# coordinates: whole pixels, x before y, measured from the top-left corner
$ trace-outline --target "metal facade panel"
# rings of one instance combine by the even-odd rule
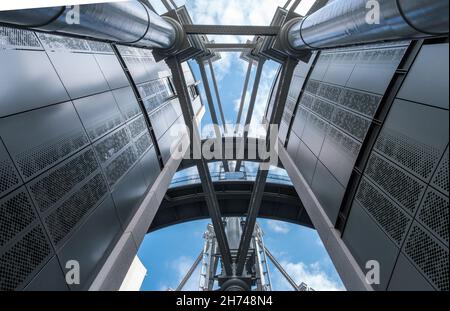
[[[377,260],[380,266],[380,285],[372,285],[376,290],[386,290],[399,250],[391,240],[380,229],[364,210],[360,206],[356,201],[353,204],[345,230],[342,238],[363,271],[366,271],[365,265],[370,260]]]
[[[0,179],[0,197],[1,197],[12,190],[17,187],[21,184],[21,180],[19,175],[3,144],[0,139],[0,174],[1,178]]]
[[[397,64],[392,65],[372,64],[357,64],[354,69],[346,84],[347,87],[361,90],[378,94],[383,94],[388,86],[392,77],[396,70]]]
[[[406,257],[402,254],[400,254],[393,272],[388,288],[389,291],[433,291],[434,289],[430,283],[418,272]]]
[[[85,223],[77,230],[72,237],[57,254],[61,264],[63,267],[70,260],[77,260],[80,265],[80,285],[70,285],[71,290],[80,290],[87,289],[105,257],[122,230],[116,215],[114,204],[109,195],[95,210]]]
[[[116,207],[118,216],[120,220],[124,227],[125,227],[134,213],[144,194],[147,188],[142,175],[140,171],[140,166],[136,165],[121,179],[119,183],[117,183],[112,194],[113,199]]]
[[[94,141],[119,125],[124,121],[118,108],[114,97],[110,91],[103,93],[79,99],[73,102],[76,109],[91,141]]]
[[[23,289],[26,291],[68,291],[69,289],[65,279],[63,272],[56,256],[54,256],[28,285]]]
[[[423,46],[408,75],[398,95],[399,98],[427,104],[447,109],[449,109],[449,57],[449,46],[447,42],[446,44],[435,44]]]
[[[131,87],[127,87],[114,90],[112,92],[119,108],[123,115],[127,120],[141,113],[142,113],[133,91]]]
[[[129,86],[129,82],[116,56],[114,55],[110,55],[96,54],[94,56],[110,88],[113,89]]]
[[[328,125],[321,119],[314,114],[310,113],[301,138],[303,142],[307,144],[310,150],[317,156],[319,155],[322,147],[323,142],[328,130]]]
[[[316,168],[317,160],[316,156],[315,156],[303,142],[300,142],[300,143],[297,154],[295,158],[293,158],[295,163],[299,169],[302,173],[309,185],[310,184],[311,184],[314,174]]]
[[[56,105],[33,111],[28,112],[3,119],[0,125],[0,134],[7,148],[18,168],[23,178],[28,180],[44,170],[50,167],[84,147],[88,142],[86,135],[72,103],[67,102],[65,103]]]
[[[158,176],[160,172],[160,168],[157,156],[154,148],[152,148],[145,153],[140,161],[140,165],[141,167],[140,169],[144,178],[147,187],[151,187]]]
[[[345,189],[335,178],[319,160],[318,160],[313,179],[311,187],[318,199],[321,203],[329,218],[332,223],[335,223],[339,210],[342,199],[344,195]]]
[[[48,54],[60,77],[69,94],[72,99],[78,98],[106,91],[110,89],[93,55],[81,53],[53,52],[49,52]]]
[[[0,109],[0,117],[36,108],[65,101],[69,99],[67,93],[44,51],[4,50],[0,50],[0,86],[0,96],[1,100]]]

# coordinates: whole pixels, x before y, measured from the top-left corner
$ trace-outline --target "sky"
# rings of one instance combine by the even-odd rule
[[[286,270],[297,283],[304,282],[316,290],[345,290],[316,231],[296,225],[272,220],[258,220],[264,231],[266,245]],[[146,236],[139,250],[138,255],[148,271],[141,290],[164,290],[176,288],[182,278],[194,261],[203,246],[203,234],[209,221],[201,220],[177,225],[156,231]],[[283,6],[286,0],[174,0],[179,5],[186,4],[194,23],[200,24],[269,25],[277,5]],[[239,53],[222,53],[221,59],[213,64],[218,84],[226,122],[230,124],[235,124],[248,63],[239,58]],[[264,131],[257,125],[263,116],[270,91],[279,67],[277,63],[269,61],[265,63],[256,101],[252,122],[255,126],[249,135],[253,136],[262,135]],[[273,290],[293,290],[274,266],[270,265]],[[244,42],[248,38],[240,36],[208,36],[216,42]],[[255,63],[251,76],[242,119],[245,118],[256,69]],[[196,290],[198,287],[199,271],[195,271],[192,278],[186,285],[185,289]],[[303,14],[314,0],[302,0],[303,6],[298,8],[298,13]],[[200,80],[200,73],[196,62],[189,62],[197,80]],[[207,108],[202,125],[211,123],[210,112]],[[203,104],[207,103],[201,83],[200,88]],[[204,137],[213,133],[203,132]],[[215,96],[210,79],[211,90]],[[209,67],[205,69],[209,76]]]

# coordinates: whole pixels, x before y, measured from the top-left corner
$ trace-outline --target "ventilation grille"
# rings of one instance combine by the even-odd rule
[[[137,160],[137,156],[135,151],[132,145],[131,145],[125,150],[106,167],[106,175],[110,186],[113,186],[128,170],[135,162]]]
[[[443,152],[434,147],[418,141],[399,132],[383,129],[374,148],[399,164],[411,170],[426,180],[428,179],[433,171],[438,160],[442,153]]]
[[[9,191],[20,183],[20,180],[12,163],[8,156],[0,144],[0,196]]]
[[[128,125],[132,139],[133,138],[137,137],[140,134],[145,131],[147,127],[143,116],[141,114],[141,116],[130,122]]]
[[[79,190],[60,206],[51,213],[45,220],[48,229],[52,240],[56,245],[68,235],[76,225],[100,200],[106,194],[107,190],[106,184],[100,172],[98,173]]]
[[[423,224],[424,224],[448,244],[449,238],[449,201],[447,197],[445,197],[430,189],[429,189],[423,201],[418,217]]]
[[[417,207],[425,187],[423,184],[405,172],[373,153],[369,160],[365,174],[368,176],[396,201],[410,212],[413,213]]]
[[[138,155],[140,156],[152,146],[152,142],[149,133],[143,133],[135,142],[135,143]]]
[[[0,200],[0,248],[6,245],[7,243],[36,219],[35,213],[28,196],[23,188]]]
[[[118,126],[122,123],[122,119],[120,114],[118,113],[114,115],[113,115],[108,118],[102,119],[103,120],[98,120],[98,122],[92,126],[88,127],[87,130],[88,134],[92,141],[93,140],[94,140]]]
[[[44,169],[53,165],[57,162],[75,151],[80,149],[88,143],[88,140],[84,132],[81,131],[71,136],[64,137],[48,142],[17,155],[17,163],[20,170],[24,177],[27,178],[31,177]]]
[[[81,51],[86,52],[91,51],[87,41],[85,40],[71,37],[67,37],[42,33],[38,33],[39,38],[43,45],[46,50],[58,50],[77,51]]]
[[[405,235],[411,219],[398,207],[389,200],[367,181],[363,179],[359,187],[356,198],[362,205],[372,216],[376,221],[389,235],[399,246],[401,243]]]
[[[96,170],[98,166],[93,150],[89,149],[72,159],[30,184],[29,187],[31,193],[41,212],[45,211],[51,207],[61,199],[65,195]]]
[[[41,227],[37,226],[24,236],[21,240],[0,256],[0,290],[5,291],[9,291],[17,289],[29,278],[30,278],[32,273],[36,271],[44,262],[50,256],[51,252],[50,246]]]
[[[419,225],[414,225],[409,235],[404,247],[404,251],[411,259],[436,287],[438,289],[444,291],[449,291],[449,259],[448,248],[445,248],[436,241],[424,230]]]
[[[129,135],[128,135],[126,126],[122,128],[115,132],[111,134],[107,137],[95,145],[95,149],[99,158],[102,163],[113,157],[114,155],[127,145],[130,141]]]
[[[435,174],[432,180],[432,185],[448,194],[449,192],[449,153],[448,149],[447,149]]]
[[[10,28],[0,26],[0,48],[25,48],[42,49],[42,48],[34,32],[24,30],[20,29]]]

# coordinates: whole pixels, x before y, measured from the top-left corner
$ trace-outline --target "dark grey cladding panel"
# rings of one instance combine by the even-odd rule
[[[361,146],[361,144],[349,136],[333,127],[330,128],[324,142],[319,158],[338,180],[341,184],[346,186],[350,177]]]
[[[411,221],[411,217],[406,212],[390,199],[378,188],[365,178],[363,178],[360,184],[355,197],[368,214],[370,214],[372,217],[393,241],[399,246],[402,244],[405,237]]]
[[[60,77],[69,94],[72,99],[86,96],[102,92],[109,90],[109,87],[93,55],[89,54],[79,53],[55,52],[49,52],[48,54]]]
[[[114,55],[110,55],[96,54],[94,56],[98,63],[107,81],[110,88],[113,89],[129,86],[129,82],[116,56]]]
[[[116,207],[118,216],[124,228],[126,227],[130,219],[134,213],[142,199],[146,191],[147,187],[144,181],[143,175],[140,171],[140,167],[141,166],[137,165],[127,173],[116,185],[112,194],[113,199]]]
[[[158,159],[154,148],[152,148],[146,152],[140,161],[140,169],[144,178],[147,187],[151,187],[158,176],[160,172],[160,168]]]
[[[432,182],[431,184],[437,189],[438,189],[444,193],[448,196],[449,192],[449,150],[447,146],[447,149],[443,156],[439,165],[432,178]]]
[[[94,141],[119,125],[124,121],[118,108],[114,97],[110,91],[103,93],[79,99],[73,102],[78,113],[90,139]]]
[[[374,289],[379,290],[386,290],[391,273],[393,269],[399,250],[395,245],[375,223],[371,218],[361,207],[357,201],[354,201],[343,236],[343,240],[364,273],[367,272],[365,267],[367,262],[371,260],[376,260],[380,265],[380,285],[373,285]]]
[[[15,240],[19,234],[31,224],[38,219],[38,217],[31,200],[24,186],[22,187],[0,199],[0,252],[2,252],[4,247]]]
[[[375,149],[388,157],[396,163],[422,179],[429,181],[433,172],[438,164],[441,156],[446,148],[448,143],[448,138],[449,118],[448,114],[439,109],[413,103],[402,100],[396,100],[385,123],[375,146]]]
[[[434,285],[437,290],[445,291],[449,291],[449,250],[447,245],[443,244],[439,241],[427,230],[417,223],[415,222],[410,230],[409,234],[404,244],[402,251],[409,258],[419,271]]]
[[[328,54],[322,54],[317,61],[310,76],[310,79],[318,80],[322,80],[327,70],[332,58],[332,55]]]
[[[417,216],[417,220],[418,220],[438,237],[444,243],[448,245],[449,239],[449,201],[448,197],[443,195],[440,192],[433,190],[430,186],[422,202]]]
[[[311,151],[317,156],[319,155],[322,147],[323,142],[328,130],[328,124],[324,121],[315,115],[310,113],[302,135],[300,138],[306,143]]]
[[[41,172],[49,168],[82,148],[88,143],[88,139],[74,108],[71,102],[65,103],[5,118],[0,123],[0,134],[4,141],[5,145],[24,179],[27,180]]]
[[[118,89],[112,91],[122,115],[128,120],[141,113],[142,112],[136,99],[136,97],[131,87],[126,87]]]
[[[172,125],[178,118],[180,115],[179,105],[178,101],[174,100],[165,104],[159,109],[150,115],[150,119],[155,135],[158,139],[162,137],[169,129]]]
[[[109,253],[113,245],[122,231],[115,209],[112,199],[108,196],[94,211],[83,225],[78,229],[67,243],[57,253],[61,266],[65,267],[66,263],[71,260],[75,260],[79,262],[80,266],[80,285],[70,285],[71,290],[86,290],[92,282],[93,278],[96,274]]]
[[[21,181],[19,175],[4,146],[0,139],[0,197],[17,187],[21,184]]]
[[[297,134],[297,136],[301,137],[303,133],[304,128],[309,114],[308,110],[304,109],[303,107],[299,107],[296,114],[291,130]]]
[[[47,56],[44,51],[5,50],[0,49],[0,96],[1,100],[0,109],[0,117],[56,103],[65,101],[69,99],[68,95],[63,86]]]
[[[0,255],[0,291],[22,290],[25,286],[53,255],[52,249],[45,235],[44,230],[40,224],[36,224],[30,228],[18,238],[15,243],[11,245],[6,249],[1,250]]]
[[[398,64],[384,66],[377,64],[359,64],[355,66],[355,67],[346,85],[348,87],[375,93],[378,94],[383,94],[388,86],[392,77],[396,70]]]
[[[350,63],[345,64],[335,63],[331,62],[328,67],[327,71],[326,71],[322,81],[326,82],[343,86],[345,86],[350,77],[355,66],[354,64],[350,64]]]
[[[151,66],[150,62],[145,58],[134,56],[123,56],[123,58],[130,73],[132,77],[136,84],[144,82],[150,80],[150,78],[146,69],[144,68],[147,66]]]
[[[402,254],[400,254],[393,272],[388,288],[389,291],[433,291],[434,289],[431,285],[414,267],[406,257]]]
[[[309,184],[311,184],[316,167],[317,159],[316,157],[308,148],[303,142],[300,142],[296,157],[295,156],[294,161],[300,171],[308,183]]]
[[[344,195],[345,189],[334,177],[320,161],[318,161],[312,183],[311,187],[324,209],[331,222],[335,223],[338,215],[340,206]]]
[[[57,256],[53,257],[37,275],[24,289],[26,291],[68,291],[69,289],[65,279],[65,276],[58,261]]]
[[[297,133],[291,133],[287,147],[287,151],[290,156],[293,160],[296,158],[297,152],[300,145],[300,140],[296,134]]]
[[[449,109],[449,58],[449,46],[446,42],[445,44],[440,44],[424,45],[414,63],[397,97],[443,108]]]

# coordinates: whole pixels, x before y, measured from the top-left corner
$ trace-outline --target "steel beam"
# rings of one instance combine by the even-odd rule
[[[246,94],[248,87],[249,79],[251,74],[253,62],[250,58],[247,70],[242,93],[241,98],[239,109],[236,122],[235,133],[236,135],[237,129],[238,129],[241,122],[241,118],[245,101],[246,95]]]
[[[233,271],[232,266],[232,259],[220,212],[219,205],[213,185],[208,166],[205,160],[202,157],[197,163],[198,172],[202,183],[203,192],[207,195],[205,200],[207,204],[208,209],[213,225],[221,256],[224,269],[227,275],[232,275]],[[194,121],[194,114],[188,93],[186,82],[180,62],[177,57],[171,57],[166,61],[172,73],[172,76],[175,88],[179,96],[180,105],[182,110],[183,117],[188,128],[191,138],[190,149],[198,148],[200,144],[199,139],[200,135],[197,125]]]
[[[265,246],[264,248],[265,254],[266,254],[275,266],[285,278],[288,282],[294,289],[296,291],[300,291],[300,289],[295,282],[290,276],[284,269],[281,265],[277,260]]]
[[[222,137],[222,134],[219,125],[219,123],[215,109],[214,104],[211,93],[208,77],[206,73],[205,67],[203,62],[199,59],[198,63],[200,70],[201,75],[207,99],[207,103],[209,108],[210,113],[214,128],[215,134],[217,138]],[[229,168],[228,163],[225,159],[221,162],[223,162],[224,170],[229,171]]]
[[[253,86],[252,92],[250,100],[246,118],[244,126],[244,130],[243,134],[244,138],[244,143],[246,143],[248,136],[248,131],[245,129],[250,125],[253,114],[254,107],[260,82],[262,71],[265,61],[265,59],[261,57],[258,63],[254,81]],[[235,167],[235,171],[239,171],[241,166],[242,161],[238,160]]]
[[[212,61],[210,60],[212,59],[208,59],[208,63],[210,70],[210,72],[212,79],[215,92],[218,106],[223,126],[224,132],[227,133],[226,122],[224,114],[222,107],[222,103],[220,97],[219,91],[216,79]]]
[[[183,278],[178,286],[175,291],[181,291],[185,285],[192,275],[195,270],[202,259],[203,255],[203,251],[202,250],[186,274]]]
[[[252,49],[255,48],[255,44],[251,43],[206,43],[205,46],[206,48],[211,49],[217,52],[218,51],[230,52],[235,51],[240,51],[248,49]]]
[[[266,26],[228,25],[202,25],[185,24],[183,27],[187,35],[198,34],[225,35],[234,35],[257,36],[257,35],[264,36],[277,36],[281,28],[277,26]]]
[[[268,174],[268,169],[264,170],[259,169],[256,176],[255,183],[250,201],[248,212],[244,229],[239,247],[236,271],[236,275],[241,275],[245,265],[245,260],[247,255],[255,225],[266,183]],[[289,57],[283,65],[279,84],[276,95],[276,99],[270,120],[269,121],[269,125],[279,125],[281,121],[289,91],[290,85],[296,65],[298,61]],[[266,140],[267,146],[271,145],[269,131]]]

